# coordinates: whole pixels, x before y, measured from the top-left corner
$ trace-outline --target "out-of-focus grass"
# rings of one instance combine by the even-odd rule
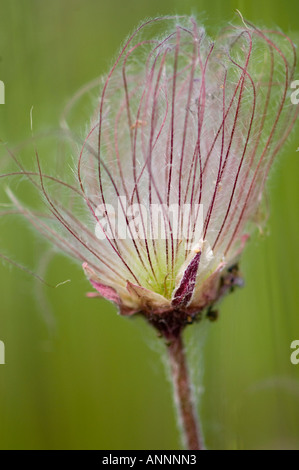
[[[171,390],[165,378],[156,337],[142,321],[129,321],[117,316],[113,307],[106,302],[86,299],[85,294],[89,287],[80,270],[62,256],[50,262],[47,278],[53,284],[68,279],[72,281],[56,289],[47,289],[20,271],[4,263],[0,265],[0,339],[5,342],[7,364],[0,367],[0,445],[1,449],[26,448],[172,449],[180,447],[171,402]],[[247,286],[222,302],[220,320],[209,327],[203,355],[201,325],[186,334],[192,342],[192,362],[201,370],[203,390],[200,405],[204,430],[209,448],[299,448],[299,367],[290,363],[290,342],[299,338],[298,255],[298,155],[295,151],[299,144],[294,135],[286,150],[282,153],[270,180],[271,215],[268,226],[270,236],[257,237],[251,242],[243,259],[242,267]],[[125,36],[145,17],[161,14],[197,12],[208,21],[210,32],[217,23],[233,18],[233,9],[238,8],[250,20],[271,26],[276,25],[285,31],[296,29],[299,10],[298,2],[260,1],[155,0],[144,2],[113,0],[109,2],[90,0],[0,0],[0,78],[6,84],[6,104],[0,106],[0,139],[12,145],[30,136],[29,111],[33,105],[34,128],[36,132],[56,126],[63,107],[79,87],[107,70]],[[1,249],[27,266],[37,267],[47,247],[17,218],[0,221]],[[25,158],[32,158],[29,149]]]

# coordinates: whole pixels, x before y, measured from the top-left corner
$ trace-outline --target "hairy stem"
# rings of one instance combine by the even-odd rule
[[[188,450],[202,450],[204,449],[199,430],[199,426],[195,410],[190,380],[186,360],[185,350],[182,338],[182,331],[178,335],[171,339],[168,345],[168,352],[170,364],[171,374],[175,395],[176,404],[178,411],[181,426],[185,445]]]

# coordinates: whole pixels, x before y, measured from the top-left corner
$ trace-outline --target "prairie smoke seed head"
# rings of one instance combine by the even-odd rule
[[[66,165],[58,170],[64,177],[50,176],[44,172],[38,153],[35,173],[21,168],[35,188],[40,191],[49,210],[45,218],[23,206],[13,197],[14,202],[39,230],[61,249],[82,262],[85,273],[95,290],[94,294],[107,298],[119,306],[120,313],[130,315],[141,312],[168,337],[206,311],[211,315],[213,305],[224,293],[241,284],[237,266],[239,257],[254,226],[268,173],[274,159],[293,127],[299,110],[289,100],[290,84],[294,78],[296,62],[295,48],[290,39],[279,32],[261,30],[250,24],[229,25],[212,41],[206,36],[204,28],[192,17],[166,17],[152,20],[140,26],[128,39],[107,76],[103,79],[98,107],[80,151],[75,172]]]

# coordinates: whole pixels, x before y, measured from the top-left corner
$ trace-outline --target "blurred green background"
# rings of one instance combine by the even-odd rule
[[[0,449],[179,449],[180,443],[173,411],[170,386],[166,379],[161,346],[153,333],[141,320],[131,321],[117,316],[114,307],[104,301],[85,299],[89,287],[80,269],[60,255],[50,262],[46,279],[55,284],[68,278],[72,281],[57,289],[46,288],[20,270],[6,263],[0,263],[0,338],[6,345],[6,365],[0,365]],[[299,449],[299,367],[290,363],[290,343],[299,337],[298,241],[299,165],[297,149],[299,142],[294,135],[282,153],[268,184],[271,203],[271,213],[266,236],[256,236],[248,246],[241,265],[247,286],[222,302],[220,319],[215,324],[192,327],[187,332],[190,358],[198,374],[201,388],[199,405],[207,446],[211,449]],[[142,19],[160,14],[183,14],[198,13],[207,23],[209,31],[234,17],[234,9],[238,8],[250,20],[269,26],[276,26],[287,32],[298,29],[299,1],[261,0],[138,0],[0,0],[0,78],[6,85],[6,104],[0,106],[0,139],[12,145],[30,136],[30,107],[34,106],[35,130],[57,127],[61,110],[80,86],[107,71],[124,38]],[[27,226],[16,219],[0,221],[1,250],[36,270],[46,261],[45,247]]]

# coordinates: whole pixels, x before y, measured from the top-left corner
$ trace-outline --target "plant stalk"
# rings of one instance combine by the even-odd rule
[[[186,359],[185,350],[182,337],[182,330],[177,335],[168,342],[168,353],[170,364],[171,376],[174,388],[175,395],[175,399],[183,435],[184,444],[188,450],[204,450],[204,448],[200,434],[197,416],[195,410],[193,397]]]

